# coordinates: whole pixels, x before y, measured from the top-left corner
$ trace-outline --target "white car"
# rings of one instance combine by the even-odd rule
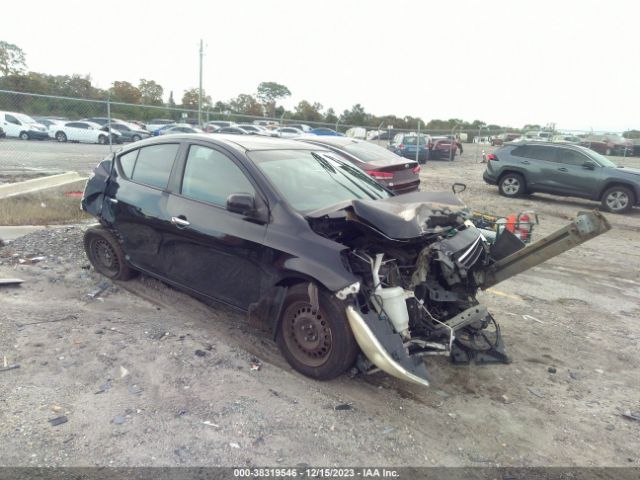
[[[96,123],[85,121],[73,121],[59,125],[54,128],[55,132],[54,137],[58,142],[65,142],[70,141],[74,142],[108,144],[109,142],[109,133],[106,128]],[[121,134],[113,129],[111,129],[112,143],[121,143]]]
[[[40,140],[49,138],[49,135],[45,126],[38,123],[32,118],[27,115],[21,113],[0,111],[0,127],[2,127],[7,137],[12,137],[19,138],[23,140],[39,139]]]
[[[305,135],[303,131],[297,128],[289,127],[282,127],[275,130],[280,138],[292,138],[296,137],[303,136]]]

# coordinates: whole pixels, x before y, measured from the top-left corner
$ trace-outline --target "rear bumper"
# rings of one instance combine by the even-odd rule
[[[394,193],[401,194],[413,192],[419,190],[420,180],[409,182],[392,186],[384,185],[388,188],[394,192]]]
[[[487,184],[492,185],[497,185],[497,179],[495,178],[491,175],[489,173],[486,169],[483,174],[483,179]]]

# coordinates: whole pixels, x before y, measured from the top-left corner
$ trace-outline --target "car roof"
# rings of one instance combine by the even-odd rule
[[[556,148],[567,149],[571,149],[580,151],[585,152],[592,152],[592,150],[583,146],[564,143],[545,142],[537,141],[522,141],[518,142],[510,142],[505,144],[502,148],[507,148],[523,146],[547,146]]]
[[[297,137],[296,140],[304,141],[310,143],[316,143],[329,145],[338,147],[342,147],[349,144],[358,143],[362,143],[363,141],[349,137],[333,136],[306,136],[304,137]]]
[[[307,144],[293,140],[271,137],[255,135],[243,135],[207,133],[198,133],[190,134],[185,133],[172,135],[173,140],[199,140],[217,143],[221,143],[237,150],[245,151],[268,150],[309,150],[314,148]],[[160,136],[134,143],[137,146],[152,145],[158,143],[163,143],[167,141],[166,136]]]

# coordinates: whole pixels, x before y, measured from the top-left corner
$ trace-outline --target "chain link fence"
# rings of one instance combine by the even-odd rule
[[[201,110],[161,105],[130,104],[100,99],[74,98],[0,90],[0,141],[0,175],[19,170],[57,171],[72,170],[89,173],[97,162],[120,144],[152,136],[156,130],[168,122],[184,123],[195,127],[206,128],[209,121],[224,121],[249,124],[261,123],[271,128],[305,124],[312,128],[326,128],[357,138],[368,140],[383,146],[389,145],[397,134],[417,133],[417,130],[398,129],[382,124],[377,127],[297,120],[284,115],[279,118],[247,115],[230,112],[221,112],[206,108]],[[533,132],[494,130],[484,126],[472,128],[457,125],[449,130],[420,129],[420,134],[436,137],[457,138],[461,143],[476,144],[470,151],[476,158],[487,148],[500,145],[520,135],[532,140],[545,140],[581,144],[606,155],[639,155],[640,140],[626,139],[618,132],[574,131],[556,128],[554,132],[537,131]],[[197,124],[200,116],[202,124]]]

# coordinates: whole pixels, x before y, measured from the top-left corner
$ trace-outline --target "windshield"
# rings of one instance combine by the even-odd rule
[[[390,193],[361,170],[351,164],[343,162],[327,152],[315,152],[304,150],[272,150],[247,152],[249,156],[290,205],[296,210],[302,213],[307,213],[326,208],[332,205],[355,199],[378,199],[390,197]]]
[[[617,165],[606,157],[592,150],[588,150],[588,155],[595,160],[601,165],[607,167],[617,168]]]
[[[358,142],[356,143],[350,143],[341,147],[346,151],[354,156],[363,162],[371,162],[379,160],[390,160],[395,161],[402,160],[399,156],[386,149],[374,144],[366,142]]]
[[[417,136],[413,135],[414,136],[406,136],[404,137],[402,142],[406,145],[416,145]],[[426,137],[425,137],[421,135],[420,137],[419,144],[422,145],[427,143]]]

